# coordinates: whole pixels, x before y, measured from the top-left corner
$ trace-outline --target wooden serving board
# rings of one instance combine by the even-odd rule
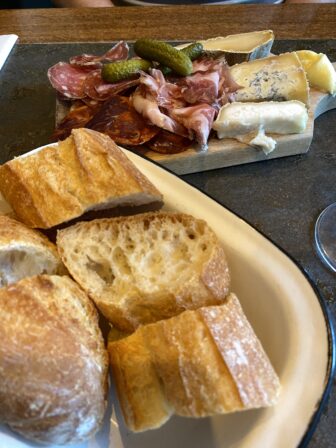
[[[175,154],[160,154],[144,148],[139,153],[180,175],[204,171],[277,158],[306,153],[309,149],[313,137],[314,125],[314,120],[320,115],[336,107],[336,95],[331,95],[312,89],[310,91],[310,100],[309,117],[306,129],[303,133],[283,135],[277,134],[269,134],[277,143],[275,150],[266,156],[262,150],[229,138],[221,139],[213,138],[209,140],[207,151],[201,151],[197,149],[196,145],[181,153]],[[58,103],[56,109],[56,122],[63,118],[66,113],[65,107]],[[336,63],[333,64],[336,71]]]

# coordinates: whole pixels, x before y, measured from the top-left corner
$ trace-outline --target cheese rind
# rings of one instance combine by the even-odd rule
[[[246,144],[260,148],[267,154],[273,151],[276,146],[276,140],[266,135],[264,132],[280,134],[302,133],[306,127],[308,119],[308,114],[304,104],[294,100],[295,101],[277,102],[247,103],[234,103],[228,104],[222,107],[215,122],[212,127],[217,131],[218,138],[234,138]]]
[[[275,102],[247,103],[242,103],[236,102],[227,104],[221,108],[217,118],[212,126],[217,132],[218,138],[231,138],[257,131],[261,128],[266,132],[271,133],[285,134],[300,133],[304,131],[306,127],[308,119],[308,114],[305,105],[301,102],[295,101]]]
[[[278,56],[274,56],[238,64],[230,68],[231,75],[236,83],[243,87],[236,92],[236,100],[240,102],[278,101],[297,100],[309,106],[309,86],[307,80],[306,74],[298,57],[295,52],[291,53],[285,53]]]
[[[229,65],[246,61],[265,57],[269,55],[274,41],[274,34],[272,30],[264,30],[258,31],[237,34],[217,37],[198,41],[203,45],[203,49],[208,52],[217,52],[224,53],[226,60]],[[183,44],[176,47],[180,49],[185,47],[190,44]]]

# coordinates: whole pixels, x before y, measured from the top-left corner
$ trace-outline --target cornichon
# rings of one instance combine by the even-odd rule
[[[198,58],[202,55],[203,51],[203,46],[200,42],[196,42],[196,43],[191,44],[186,47],[182,48],[180,51],[186,54],[191,60],[192,61]]]
[[[178,50],[169,44],[164,42],[152,39],[147,39],[143,38],[136,41],[134,45],[134,50],[137,55],[145,59],[157,62],[172,69],[177,74],[184,76],[191,74],[192,70],[192,62],[189,56],[183,52]]]
[[[131,59],[129,60],[112,62],[103,65],[102,72],[102,76],[103,80],[112,83],[120,81],[126,79],[135,74],[140,70],[147,71],[152,65],[149,61],[141,59]]]
[[[202,55],[203,51],[203,46],[200,42],[196,42],[185,47],[178,51],[182,52],[188,56],[191,60],[192,61],[198,58]],[[164,75],[167,75],[171,73],[171,69],[169,67],[163,66],[159,66],[160,69]]]

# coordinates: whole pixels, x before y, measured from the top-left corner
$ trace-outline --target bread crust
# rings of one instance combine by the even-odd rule
[[[48,240],[48,238],[38,231],[30,228],[12,218],[4,215],[0,215],[0,286],[5,286],[10,283],[17,281],[25,277],[44,273],[53,274],[65,274],[66,270],[60,259],[56,246]]]
[[[4,197],[21,221],[31,227],[45,229],[50,228],[78,217],[91,210],[112,208],[125,205],[138,205],[162,202],[162,195],[154,186],[133,164],[110,138],[95,131],[87,129],[74,129],[70,137],[54,146],[45,148],[34,154],[11,160],[0,167],[0,190]]]
[[[138,432],[158,427],[167,420],[159,414],[155,417],[147,418],[146,409],[150,409],[152,401],[178,415],[196,418],[273,405],[277,400],[280,389],[279,380],[268,358],[245,316],[236,296],[231,293],[224,304],[217,306],[204,307],[194,311],[186,311],[178,316],[138,328],[131,336],[115,341],[110,339],[108,345],[109,356],[126,425],[133,431]],[[160,384],[161,388],[155,388],[153,384]],[[146,364],[146,369],[141,370],[142,364]],[[135,419],[134,414],[142,416]],[[150,390],[154,398],[147,393]]]
[[[56,245],[49,241],[47,237],[38,231],[30,228],[18,221],[5,215],[0,215],[0,251],[5,248],[10,248],[16,245],[24,245],[38,248],[42,248],[54,256],[60,263],[60,260]]]
[[[223,303],[229,291],[230,281],[229,269],[223,248],[215,234],[204,221],[185,214],[169,212],[152,212],[133,216],[82,222],[58,232],[57,245],[62,260],[73,277],[89,295],[103,314],[114,326],[123,331],[130,332],[141,325],[172,317],[188,309],[196,309],[202,306]],[[169,276],[166,268],[168,264],[172,267]]]
[[[36,276],[21,281],[0,290],[0,421],[7,424],[28,439],[49,444],[75,443],[89,438],[101,427],[106,405],[107,381],[107,356],[102,336],[98,326],[98,317],[95,308],[83,291],[67,276]]]

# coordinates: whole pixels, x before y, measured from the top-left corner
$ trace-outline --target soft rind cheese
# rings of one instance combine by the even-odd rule
[[[309,84],[319,90],[327,92],[331,94],[336,94],[336,72],[332,64],[329,59],[325,54],[321,53],[316,53],[312,51],[308,50],[300,50],[296,52],[306,72]]]
[[[266,154],[274,150],[276,145],[276,141],[264,133],[287,134],[302,133],[306,128],[308,120],[308,114],[305,105],[301,102],[294,100],[293,101],[275,102],[245,103],[236,102],[227,104],[220,109],[218,116],[213,125],[213,129],[217,131],[218,138],[235,138],[248,144],[262,148]]]
[[[294,52],[292,52],[238,64],[231,67],[230,71],[234,81],[242,87],[236,93],[236,100],[240,102],[278,101],[297,100],[309,106],[309,86],[307,80],[306,74],[298,57]]]
[[[231,35],[217,37],[198,41],[202,44],[205,51],[212,52],[219,52],[224,53],[228,64],[231,65],[241,62],[265,57],[269,55],[274,41],[274,34],[272,30],[264,30],[260,31],[256,31]],[[190,44],[183,44],[178,46],[179,49],[185,47]]]

